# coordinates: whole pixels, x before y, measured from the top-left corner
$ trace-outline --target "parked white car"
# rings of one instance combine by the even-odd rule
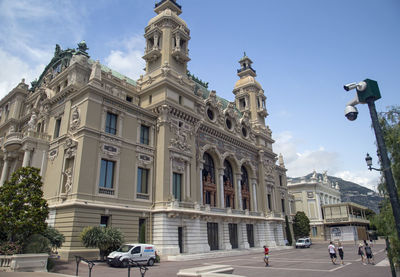
[[[154,245],[148,244],[123,244],[119,249],[115,251],[110,253],[107,257],[107,261],[108,265],[113,266],[118,266],[127,267],[129,263],[129,260],[143,264],[148,264],[146,265],[152,266],[156,260],[156,253]]]
[[[311,239],[309,238],[299,238],[296,242],[296,248],[305,248],[305,247],[309,248],[311,245]]]

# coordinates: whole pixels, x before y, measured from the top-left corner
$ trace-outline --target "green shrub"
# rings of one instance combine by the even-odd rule
[[[43,235],[50,241],[50,245],[51,247],[56,249],[61,247],[63,242],[65,242],[65,236],[62,234],[56,229],[50,226],[48,226],[44,232]]]
[[[85,247],[97,247],[100,251],[100,257],[102,261],[106,255],[115,250],[122,244],[124,239],[122,234],[119,229],[114,228],[110,227],[90,226],[92,227],[85,227],[82,232],[80,236],[81,241]]]
[[[50,247],[50,243],[49,239],[48,239],[42,235],[38,234],[34,234],[27,239],[23,248],[23,253],[29,254],[30,253],[50,253],[51,249]]]

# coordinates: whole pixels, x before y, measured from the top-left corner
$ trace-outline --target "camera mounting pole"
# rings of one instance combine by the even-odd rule
[[[382,171],[384,175],[386,183],[386,186],[389,196],[393,213],[398,239],[400,240],[400,204],[397,190],[393,176],[391,168],[391,164],[389,160],[385,143],[383,136],[381,127],[379,123],[375,105],[375,101],[381,98],[381,96],[377,82],[369,79],[365,79],[364,81],[359,83],[360,84],[364,82],[366,86],[363,84],[356,87],[357,93],[358,101],[363,104],[368,104],[369,109],[371,118],[380,156]]]

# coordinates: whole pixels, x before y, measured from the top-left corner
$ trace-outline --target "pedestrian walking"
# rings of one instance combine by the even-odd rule
[[[364,255],[365,257],[364,252],[363,245],[364,244],[360,243],[358,249],[358,255],[362,256],[361,257],[361,261],[364,265],[365,263],[365,259]]]
[[[339,256],[341,260],[341,264],[344,265],[344,252],[343,247],[341,243],[342,242],[338,242],[338,250]]]
[[[334,244],[333,244],[331,240],[330,243],[328,247],[328,251],[332,262],[334,264],[336,264],[336,258],[337,260],[336,252],[336,248]]]
[[[368,264],[375,264],[374,262],[372,250],[370,246],[367,244],[369,243],[367,243],[364,248],[365,250],[366,257]]]
[[[269,265],[269,249],[266,245],[262,246],[264,247],[264,261],[266,265],[264,266],[268,267]]]

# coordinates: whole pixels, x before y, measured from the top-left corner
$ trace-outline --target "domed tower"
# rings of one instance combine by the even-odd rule
[[[251,67],[252,61],[244,52],[244,55],[239,62],[241,67],[241,68],[237,70],[237,74],[240,78],[236,83],[233,92],[235,96],[235,100],[237,108],[243,113],[248,113],[250,118],[250,122],[256,127],[261,128],[265,128],[265,118],[268,114],[266,109],[266,105],[265,103],[266,97],[260,83],[256,81],[256,71]]]
[[[164,0],[155,4],[155,8],[154,11],[158,14],[150,20],[145,30],[144,36],[146,40],[146,45],[145,54],[143,58],[146,62],[146,75],[152,73],[163,66],[167,65],[178,73],[186,75],[187,67],[187,62],[191,60],[188,56],[188,42],[190,39],[190,32],[184,20],[178,16],[182,13],[181,6],[174,0]]]

